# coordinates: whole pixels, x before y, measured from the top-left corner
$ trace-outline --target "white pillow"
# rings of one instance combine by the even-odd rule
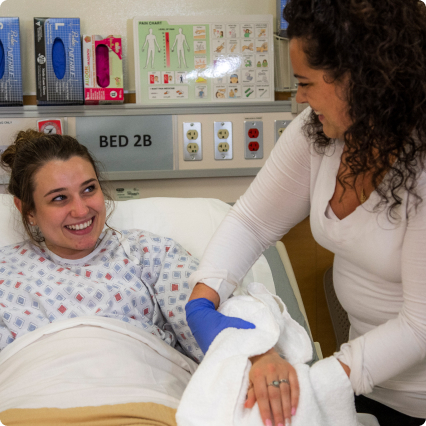
[[[13,202],[13,196],[6,194],[0,194],[0,246],[6,246],[23,240],[28,238],[23,227],[20,214]]]
[[[117,230],[132,229],[142,229],[163,236],[172,238],[180,244],[193,255],[200,259],[204,252],[207,245],[216,229],[230,209],[229,205],[217,199],[193,198],[148,198],[142,199],[115,202],[115,209],[108,223]],[[19,212],[14,205],[12,196],[7,194],[0,194],[0,246],[16,243],[28,238],[21,221]],[[263,283],[270,292],[276,294],[271,270],[265,258],[262,255],[249,272],[244,280],[244,285],[254,281]]]
[[[216,229],[230,209],[229,205],[217,199],[173,198],[149,198],[116,202],[116,207],[112,216],[108,222],[111,226],[119,229],[143,229],[164,236],[172,238],[180,244],[193,255],[200,259],[207,245]]]

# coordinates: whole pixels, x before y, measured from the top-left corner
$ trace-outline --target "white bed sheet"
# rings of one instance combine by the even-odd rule
[[[4,349],[0,354],[0,412],[14,408],[67,408],[138,402],[152,402],[173,408],[177,408],[183,392],[198,365],[156,337],[135,327],[114,319],[97,317],[78,317],[53,323],[25,335]]]

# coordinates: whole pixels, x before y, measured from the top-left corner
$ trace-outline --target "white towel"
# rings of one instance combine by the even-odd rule
[[[263,426],[257,404],[251,409],[244,408],[249,382],[248,376],[251,366],[250,357],[264,353],[273,347],[291,363],[297,371],[300,387],[300,397],[298,409],[292,420],[292,426],[360,426],[355,411],[353,393],[350,381],[334,356],[318,362],[311,368],[306,364],[312,357],[312,348],[310,339],[304,328],[291,318],[284,304],[280,298],[269,293],[263,285],[258,283],[251,283],[247,288],[248,295],[234,297],[225,302],[218,310],[225,315],[239,317],[255,324],[256,328],[251,330],[225,329],[215,339],[186,389],[178,408],[176,417],[178,426]]]

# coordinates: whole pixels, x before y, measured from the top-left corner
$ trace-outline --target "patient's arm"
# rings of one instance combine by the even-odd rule
[[[209,300],[214,303],[216,310],[219,305],[220,299],[218,293],[210,287],[202,283],[197,283],[189,299],[189,301],[200,298],[205,298]]]
[[[218,334],[226,328],[247,329],[251,329],[255,328],[254,324],[243,320],[241,318],[226,316],[216,310],[213,302],[205,298],[197,298],[188,302],[185,307],[187,322],[203,353],[206,353],[212,343]]]
[[[351,371],[350,367],[339,360],[338,360],[348,377],[350,377],[350,373]]]
[[[299,385],[295,369],[272,348],[272,349],[262,355],[251,357],[252,367],[249,374],[250,383],[245,408],[252,408],[257,400],[262,420],[265,425],[272,425],[267,420],[274,421],[274,425],[287,425],[291,420],[291,416],[294,415],[298,405],[299,397]],[[280,383],[279,388],[272,386],[268,386],[268,384],[281,379],[289,380],[289,384],[284,382]],[[285,423],[284,419],[288,420]]]

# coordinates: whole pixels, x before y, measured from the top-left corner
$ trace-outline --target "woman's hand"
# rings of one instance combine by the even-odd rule
[[[297,375],[295,369],[285,360],[281,358],[274,348],[262,355],[251,358],[252,366],[249,375],[250,382],[245,408],[252,408],[257,400],[261,417],[265,426],[272,426],[272,418],[275,426],[287,426],[291,424],[291,418],[295,413],[298,405],[299,397],[299,385]],[[278,387],[271,384],[274,382],[280,382]]]

